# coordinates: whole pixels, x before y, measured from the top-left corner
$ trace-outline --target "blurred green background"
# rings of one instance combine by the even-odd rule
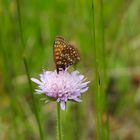
[[[92,7],[92,1],[88,0],[73,0],[69,1],[63,0],[13,0],[0,0],[0,140],[38,140],[40,139],[38,126],[34,114],[32,97],[29,86],[26,72],[23,60],[24,55],[27,60],[30,76],[38,78],[43,69],[50,70],[54,70],[55,66],[53,60],[53,44],[55,37],[59,35],[64,37],[68,41],[73,43],[79,49],[81,57],[81,61],[78,65],[77,69],[91,81],[89,90],[82,96],[83,102],[79,104],[75,103],[68,103],[67,111],[61,111],[62,115],[63,140],[93,140],[100,139],[105,140],[110,138],[112,140],[140,140],[140,51],[140,0],[94,0],[94,10]],[[40,99],[39,95],[35,95],[35,100],[37,107],[45,140],[52,140],[56,139],[56,102],[45,104]],[[100,128],[104,131],[101,135]],[[98,82],[99,80],[101,83],[101,88]],[[97,91],[98,89],[102,92]],[[102,104],[102,99],[104,103]]]

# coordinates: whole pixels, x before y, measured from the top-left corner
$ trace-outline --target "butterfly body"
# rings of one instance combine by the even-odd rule
[[[53,48],[54,50],[53,49],[54,53],[54,59],[57,71],[58,74],[59,72],[60,71],[65,70],[67,68],[71,65],[73,65],[79,62],[80,58],[80,56],[78,50],[73,46],[64,40],[64,38],[60,37],[56,37],[56,39],[55,39]]]

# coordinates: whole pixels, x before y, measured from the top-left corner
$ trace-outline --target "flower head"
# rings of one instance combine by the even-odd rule
[[[88,90],[87,84],[88,86],[89,82],[90,81],[86,82],[85,83],[85,79],[83,75],[80,75],[78,71],[74,71],[70,73],[66,71],[60,71],[58,75],[56,71],[45,71],[41,74],[40,75],[40,80],[33,78],[30,79],[37,84],[39,89],[36,89],[35,91],[41,94],[45,94],[48,97],[50,97],[58,101],[59,102],[62,110],[65,110],[66,106],[66,102],[69,100],[72,100],[77,102],[81,102],[81,100],[79,98],[81,94],[82,93]]]

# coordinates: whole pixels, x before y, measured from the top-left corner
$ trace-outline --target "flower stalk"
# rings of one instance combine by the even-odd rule
[[[62,134],[61,121],[61,114],[60,105],[61,104],[57,103],[57,134],[58,140],[62,140]]]

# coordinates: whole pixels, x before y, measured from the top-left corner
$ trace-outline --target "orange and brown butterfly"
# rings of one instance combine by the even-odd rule
[[[61,37],[56,37],[55,39],[53,48],[54,58],[55,66],[56,64],[57,73],[59,73],[59,71],[65,70],[67,68],[71,65],[75,65],[76,64],[80,61],[80,57],[78,49],[74,47],[74,46],[70,44]]]

